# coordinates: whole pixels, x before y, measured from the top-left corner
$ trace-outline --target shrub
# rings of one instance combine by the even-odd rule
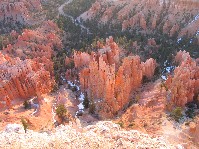
[[[27,132],[28,125],[27,121],[23,118],[21,118],[21,122],[23,126],[25,133]]]
[[[165,88],[166,91],[168,91],[168,88],[164,82],[161,82],[161,88]]]
[[[56,114],[59,118],[64,119],[65,116],[67,112],[67,110],[64,105],[65,104],[62,104],[58,105],[58,106],[56,110]]]
[[[58,91],[59,87],[59,86],[56,82],[53,88],[52,92],[54,92]]]
[[[30,109],[31,107],[31,103],[30,102],[26,100],[27,101],[24,101],[23,105],[25,109]]]
[[[74,86],[71,88],[72,92],[76,92],[77,91],[77,87],[75,86]]]
[[[143,76],[142,82],[143,84],[146,83],[150,82],[150,79],[147,78],[147,76]]]
[[[194,102],[189,102],[191,103],[187,103],[186,106],[187,108],[185,112],[186,116],[190,118],[194,118],[196,114],[195,111],[196,107],[197,109],[197,104],[196,106]]]
[[[136,95],[135,99],[135,103],[137,103],[140,99],[141,98],[140,95]]]
[[[95,105],[93,101],[91,101],[89,105],[89,113],[94,114],[95,112]]]
[[[182,118],[183,114],[182,116],[182,109],[180,107],[176,107],[172,112],[171,115],[175,120],[175,121],[179,122],[180,118]]]
[[[122,128],[124,127],[124,123],[121,121],[116,124],[120,125],[121,129]]]
[[[132,127],[136,124],[132,123],[131,123],[130,122],[129,127]]]
[[[85,94],[85,98],[83,102],[84,108],[87,109],[89,108],[89,100],[87,94]]]

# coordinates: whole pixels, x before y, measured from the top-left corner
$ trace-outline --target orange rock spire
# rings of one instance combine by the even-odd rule
[[[79,75],[81,87],[82,90],[88,93],[88,98],[91,100],[95,100],[99,99],[103,100],[104,106],[105,107],[104,111],[108,111],[113,114],[122,109],[128,103],[130,98],[130,94],[142,84],[142,80],[145,75],[148,78],[150,78],[153,76],[156,66],[155,60],[151,59],[147,60],[145,63],[141,61],[139,56],[131,56],[124,58],[121,67],[120,64],[120,56],[119,52],[120,50],[117,44],[113,40],[111,36],[110,38],[106,40],[106,43],[103,48],[99,50],[97,54],[97,59],[95,56],[86,54],[85,60],[83,60],[83,65],[86,61],[86,67],[82,68]],[[77,68],[80,64],[81,58],[86,53],[78,53],[78,59],[77,57],[77,53],[75,53],[75,61]],[[90,59],[90,61],[87,60]],[[118,64],[118,70],[117,66]]]
[[[175,69],[174,72],[174,76],[171,78],[170,76],[168,83],[167,82],[168,87],[171,92],[171,100],[175,105],[184,107],[186,103],[193,101],[194,96],[198,94],[199,92],[199,67],[195,61],[190,57],[189,53],[183,52],[181,51],[177,53],[176,60],[178,62],[180,62],[180,66]]]
[[[50,73],[51,72],[44,70],[43,65],[38,63],[38,62],[31,60],[25,60],[23,61],[18,58],[9,58],[3,57],[3,56],[0,52],[0,56],[4,58],[0,60],[0,101],[5,100],[6,98],[6,103],[11,101],[12,100],[17,98],[21,98],[25,99],[29,97],[43,94],[48,93],[52,90],[54,83],[54,79],[51,78]]]

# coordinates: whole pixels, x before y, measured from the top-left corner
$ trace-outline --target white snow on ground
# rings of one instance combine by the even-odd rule
[[[196,34],[197,37],[199,34],[199,29]]]
[[[81,102],[80,103],[78,106],[80,112],[84,112],[84,107],[83,103],[85,98],[84,94],[81,92],[80,97],[77,99]],[[76,116],[78,112],[79,111],[77,111]]]
[[[79,109],[76,113],[77,116],[78,111],[83,112],[84,112],[84,107],[83,103],[85,98],[84,93],[83,95],[82,91],[78,99],[80,102],[80,104],[78,106]],[[80,87],[74,83],[70,81],[67,81],[68,84],[72,87],[76,87],[78,92],[79,90],[80,92]],[[77,82],[76,79],[75,81]]]
[[[84,101],[85,97],[83,93],[81,93],[79,99],[80,101]]]
[[[144,134],[138,131],[134,130],[127,131],[120,128],[120,126],[110,121],[101,121],[93,125],[88,126],[83,128],[79,126],[74,123],[70,123],[69,125],[65,126],[62,125],[55,128],[55,131],[46,133],[46,132],[41,133],[32,131],[33,130],[27,130],[27,133],[24,132],[23,127],[17,124],[9,124],[4,131],[0,132],[0,148],[15,148],[28,149],[51,148],[61,148],[65,149],[70,148],[75,148],[82,149],[89,148],[87,149],[94,148],[106,149],[109,148],[153,148],[160,149],[160,148],[164,149],[174,147],[167,142],[162,136],[156,136],[151,137],[147,134]]]
[[[78,106],[78,107],[81,112],[84,108],[83,102],[82,104],[81,102]]]
[[[166,69],[167,73],[171,73],[171,69],[172,70],[174,66],[168,66],[170,67],[166,67]]]
[[[178,39],[177,40],[178,45],[182,39],[183,38],[180,38]]]
[[[37,98],[35,97],[30,100],[31,106],[32,107],[36,110],[30,115],[32,116],[36,114],[39,110],[39,104],[35,104],[33,101]]]
[[[166,67],[167,62],[168,63],[167,59],[164,63],[164,66],[166,70],[166,73],[171,73],[172,70],[174,70],[175,66],[170,66]],[[167,79],[166,74],[164,74],[160,77],[164,80],[166,80]]]
[[[84,107],[83,103],[85,98],[85,97],[83,93],[81,91],[80,97],[78,99],[80,102],[79,106],[78,104],[79,111],[82,111],[83,113]]]
[[[72,87],[76,87],[78,92],[80,89],[80,87],[74,83],[70,81],[67,81],[68,84]]]
[[[164,75],[161,76],[161,77],[163,80],[167,80],[166,76]]]
[[[190,24],[198,20],[199,18],[199,14],[198,14],[194,17],[194,21],[193,19],[191,23],[188,24]]]

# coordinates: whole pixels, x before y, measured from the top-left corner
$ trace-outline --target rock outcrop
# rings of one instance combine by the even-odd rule
[[[31,11],[40,11],[42,9],[41,5],[40,0],[5,0],[0,2],[0,22],[6,23],[19,23],[24,25],[28,24],[32,24],[33,22],[33,20],[31,16]]]
[[[78,17],[81,18],[85,21],[94,19],[99,18],[99,23],[109,23],[113,25],[118,22],[122,26],[121,30],[134,29],[139,28],[144,31],[150,33],[151,31],[158,30],[162,31],[162,32],[171,36],[175,35],[175,33],[179,34],[179,38],[187,34],[187,32],[189,36],[194,36],[197,32],[198,27],[198,23],[199,3],[193,0],[186,1],[176,0],[172,1],[152,0],[119,0],[115,1],[111,0],[103,0],[99,1],[96,1],[89,10]]]
[[[7,45],[7,47],[3,49],[3,52],[7,54],[12,57],[18,57],[23,60],[28,59],[32,59],[44,64],[44,66],[48,71],[53,72],[53,63],[51,60],[51,58],[53,54],[53,50],[56,49],[61,49],[62,47],[62,43],[60,38],[58,34],[59,30],[57,26],[51,21],[46,21],[38,28],[34,30],[24,29],[21,35],[20,34],[15,42],[14,40],[14,44],[11,44]],[[15,38],[15,34],[11,34],[12,37]]]
[[[118,46],[113,40],[111,36],[110,38],[106,40],[106,44],[96,53],[93,53],[90,55],[86,53],[75,52],[74,59],[76,68],[79,68],[79,66],[85,66],[80,69],[80,73],[79,77],[80,79],[81,89],[87,93],[90,100],[98,101],[97,103],[101,104],[99,100],[103,100],[102,104],[104,108],[99,110],[100,112],[105,113],[113,114],[122,109],[129,102],[130,94],[141,85],[144,76],[150,79],[153,75],[156,67],[156,62],[152,59],[147,60],[145,63],[141,61],[139,56],[130,56],[123,59],[123,63],[120,64],[121,59],[120,54],[121,49]]]
[[[46,93],[49,93],[52,89],[54,85],[54,79],[51,77],[50,72],[45,70],[43,65],[41,64],[36,61],[28,59],[24,60],[20,60],[19,58],[12,58],[8,56],[1,53],[0,54],[0,58],[1,56],[0,63],[0,101],[4,101],[9,108],[11,105],[12,100],[19,98],[25,99],[34,96],[39,96]]]
[[[4,131],[0,132],[0,147],[2,148],[6,147],[11,148],[19,148],[17,147],[26,148],[41,148],[45,146],[45,148],[52,148],[52,146],[56,148],[89,148],[87,149],[95,148],[99,148],[103,149],[110,148],[152,148],[156,149],[163,148],[175,148],[174,145],[168,143],[164,137],[160,136],[155,136],[151,137],[150,135],[142,133],[136,130],[132,130],[128,131],[122,129],[119,125],[114,123],[110,121],[102,121],[90,126],[84,127],[84,128],[76,124],[72,124],[64,126],[62,125],[56,128],[56,131],[51,133],[50,135],[47,133],[41,133],[30,131],[29,130],[25,133],[22,125],[13,124],[8,125]]]
[[[174,71],[174,76],[172,77],[170,76],[166,82],[170,92],[171,92],[170,100],[169,102],[171,102],[175,105],[184,107],[186,103],[193,101],[194,97],[199,94],[199,67],[196,62],[196,61],[191,58],[189,54],[184,51],[180,51],[176,56],[176,61],[180,63],[180,64]]]
[[[54,51],[54,49],[58,49],[62,48],[61,40],[58,34],[59,30],[57,26],[51,21],[46,21],[38,29],[32,30],[25,29],[22,34],[17,37],[17,33],[13,31],[11,35],[13,39],[13,44],[9,44],[6,48],[3,49],[0,55],[1,59],[0,64],[0,101],[6,101],[8,107],[14,99],[19,98],[26,99],[32,96],[39,96],[43,94],[48,93],[53,89],[55,81],[54,83],[53,73],[54,75],[52,58]]]

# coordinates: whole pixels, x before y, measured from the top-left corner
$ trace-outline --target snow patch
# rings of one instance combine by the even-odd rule
[[[70,81],[67,81],[68,84],[72,87],[76,87],[78,92],[80,89],[80,87],[74,83]]]
[[[30,100],[31,106],[32,107],[36,110],[30,115],[32,116],[36,114],[39,110],[39,104],[35,104],[33,101],[37,98],[35,97]]]
[[[164,67],[166,71],[166,73],[162,74],[161,78],[164,80],[168,79],[167,78],[166,75],[167,73],[171,73],[173,69],[174,71],[175,67],[176,66],[168,66],[168,61],[167,59],[164,63]]]
[[[80,102],[80,104],[78,106],[79,109],[76,113],[77,116],[78,112],[84,112],[84,107],[83,103],[85,99],[85,97],[83,93],[81,91],[81,93],[78,99]]]
[[[178,45],[182,39],[183,38],[178,38],[177,41]]]
[[[197,37],[199,34],[199,29],[196,34]]]

